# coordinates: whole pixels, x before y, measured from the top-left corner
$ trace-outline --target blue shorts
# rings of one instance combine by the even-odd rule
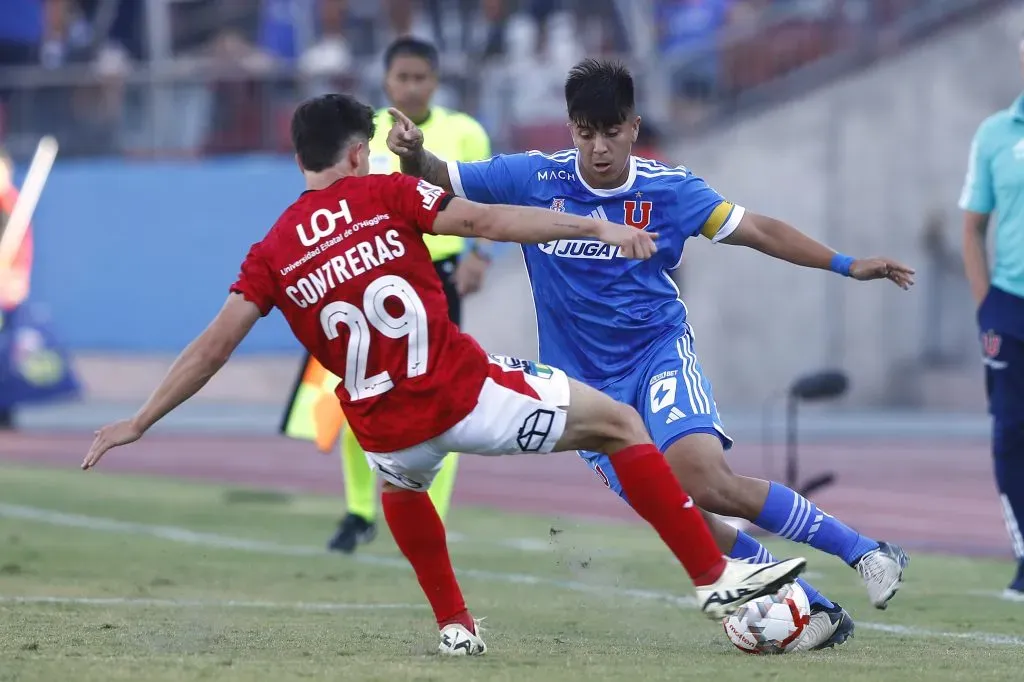
[[[978,312],[981,348],[985,365],[986,385],[990,413],[998,426],[1013,426],[1017,431],[1024,423],[1024,299],[1005,292],[993,286],[989,291]]]
[[[663,452],[683,436],[694,433],[706,433],[718,436],[726,450],[732,447],[733,442],[724,431],[712,393],[711,384],[705,376],[693,350],[693,337],[688,327],[683,335],[663,345],[632,372],[601,390],[612,398],[632,406],[639,412],[655,445]],[[587,451],[579,451],[580,455],[601,478],[609,488],[625,499],[616,474],[606,455]]]

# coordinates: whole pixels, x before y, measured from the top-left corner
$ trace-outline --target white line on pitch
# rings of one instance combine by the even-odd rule
[[[316,547],[281,544],[194,531],[180,527],[144,524],[99,517],[64,513],[46,509],[0,503],[0,517],[23,519],[60,526],[127,534],[145,535],[181,543],[283,556],[325,556],[326,550]],[[460,576],[490,582],[545,586],[571,591],[637,599],[691,608],[696,606],[695,599],[655,590],[631,589],[566,580],[553,579],[527,574],[496,572],[473,569],[461,569],[456,571]],[[1024,638],[986,632],[948,632],[898,625],[861,621],[856,623],[858,628],[917,638],[937,638],[967,640],[996,645],[1024,646]],[[410,570],[405,560],[362,553],[351,558],[356,562],[377,566]]]
[[[188,608],[229,608],[314,611],[387,610],[420,609],[427,607],[421,604],[393,603],[374,604],[370,603],[293,602],[283,602],[240,600],[170,599],[113,597],[106,598],[57,596],[0,596],[0,604],[46,604],[108,606],[173,607]]]

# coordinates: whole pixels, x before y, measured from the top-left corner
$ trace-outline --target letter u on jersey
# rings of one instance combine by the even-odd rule
[[[653,204],[651,201],[635,201],[629,200],[624,202],[624,223],[638,229],[645,229],[649,226]]]

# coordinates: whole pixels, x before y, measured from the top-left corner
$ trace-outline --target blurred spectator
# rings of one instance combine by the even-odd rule
[[[396,37],[411,35],[413,26],[415,0],[384,0],[387,11],[387,16],[391,32]]]
[[[294,63],[305,46],[313,43],[314,29],[313,9],[315,0],[263,0],[260,13],[257,45],[269,55],[285,63]]]
[[[344,74],[352,68],[352,55],[344,35],[347,6],[347,0],[320,0],[317,15],[317,25],[320,31],[314,42],[303,52],[299,59],[299,69],[303,75],[316,77],[333,77]],[[321,92],[333,89],[328,81],[320,81],[321,87],[315,88]],[[309,95],[320,94],[311,91]]]
[[[59,68],[71,63],[89,61],[93,44],[92,29],[81,12],[81,8],[72,0],[44,0],[43,31],[40,49],[40,63],[46,68]]]
[[[121,118],[122,90],[119,76],[125,72],[126,62],[122,48],[96,40],[92,28],[78,3],[71,0],[43,0],[38,3],[39,38],[33,62],[21,66],[37,66],[47,71],[58,72],[68,67],[85,68],[102,68],[101,77],[95,81],[86,78],[82,86],[59,82],[49,86],[44,78],[33,87],[21,89],[7,101],[10,126],[29,138],[48,133],[58,135],[65,143],[62,152],[66,155],[105,153],[111,151]]]
[[[673,66],[671,78],[674,114],[685,122],[693,122],[704,117],[707,112],[705,106],[713,100],[719,91],[720,62],[717,50],[720,34],[727,27],[738,4],[737,0],[656,0],[659,53],[670,59]]]
[[[43,0],[3,0],[2,19],[0,23],[0,66],[23,65],[36,63],[38,56],[38,49],[43,35]]]
[[[434,35],[434,41],[441,53],[469,55],[475,52],[473,36],[474,32],[474,26],[477,21],[480,2],[476,0],[423,0],[430,18]],[[458,27],[458,40],[451,40],[451,34],[454,27]]]

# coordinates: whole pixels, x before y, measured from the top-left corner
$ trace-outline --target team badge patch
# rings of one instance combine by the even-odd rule
[[[554,211],[561,212],[565,212],[565,202],[564,198],[554,198],[549,208]]]
[[[984,356],[989,359],[994,359],[999,355],[1002,340],[1000,335],[991,330],[987,330],[981,337],[981,343]]]

